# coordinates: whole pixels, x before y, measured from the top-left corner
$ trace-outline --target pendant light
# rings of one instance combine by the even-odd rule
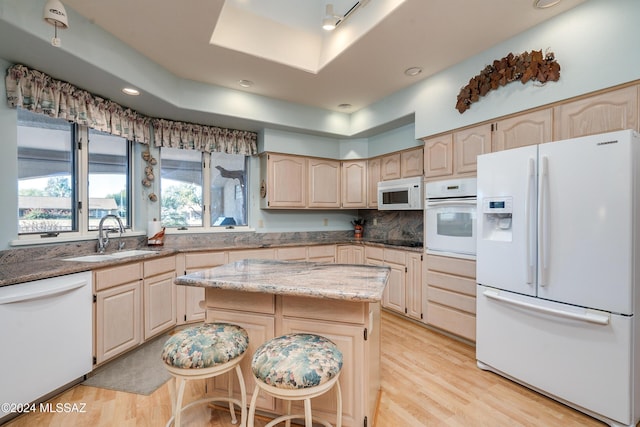
[[[57,33],[58,26],[63,29],[69,28],[66,10],[60,0],[47,0],[47,1],[44,7],[43,15],[43,19],[50,24],[54,26],[54,36],[51,40],[52,46],[59,47],[62,45]]]

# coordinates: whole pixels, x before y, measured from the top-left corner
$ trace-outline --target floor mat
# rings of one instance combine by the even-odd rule
[[[162,347],[170,335],[164,334],[159,337],[98,369],[96,373],[82,383],[84,385],[139,394],[150,395],[172,377],[164,367],[161,357]]]

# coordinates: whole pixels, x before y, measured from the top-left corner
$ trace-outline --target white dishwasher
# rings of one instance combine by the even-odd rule
[[[0,424],[13,416],[20,406],[33,402],[89,373],[92,369],[92,272],[83,272],[47,279],[0,287],[0,341],[2,348],[0,352],[0,403],[4,404],[0,410]]]

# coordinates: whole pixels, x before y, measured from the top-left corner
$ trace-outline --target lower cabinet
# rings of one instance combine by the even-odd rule
[[[441,256],[427,255],[426,260],[426,323],[433,326],[472,341],[475,341],[475,321],[476,305],[475,292],[476,288],[475,275],[475,261]]]
[[[177,324],[183,324],[202,321],[205,320],[205,310],[204,305],[205,293],[204,288],[187,286],[176,286],[177,298]],[[228,257],[226,250],[221,252],[203,252],[187,253],[183,255],[178,255],[176,270],[178,275],[182,275],[215,267],[227,263]]]
[[[176,297],[173,282],[175,275],[175,255],[142,262],[138,262],[101,269],[94,271],[94,322],[95,326],[94,341],[95,363],[100,364],[117,356],[137,346],[146,340],[176,325]]]
[[[336,249],[336,262],[340,264],[364,264],[364,247],[361,245],[338,245]]]

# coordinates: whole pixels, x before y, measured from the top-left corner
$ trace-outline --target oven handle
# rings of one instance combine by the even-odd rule
[[[452,199],[433,201],[427,200],[426,207],[448,206],[465,205],[473,206],[477,206],[477,201],[474,197],[474,199]]]

